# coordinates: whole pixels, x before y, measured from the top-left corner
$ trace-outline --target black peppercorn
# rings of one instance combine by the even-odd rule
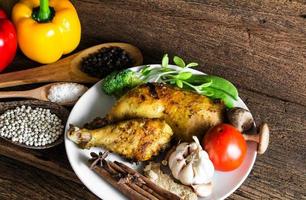
[[[81,71],[93,77],[102,78],[103,78],[112,72],[116,70],[120,70],[134,66],[133,65],[133,61],[131,57],[129,55],[124,49],[117,47],[109,47],[107,48],[106,47],[99,49],[97,52],[90,54],[82,60],[81,65]]]

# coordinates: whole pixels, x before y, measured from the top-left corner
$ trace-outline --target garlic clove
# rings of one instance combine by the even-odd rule
[[[195,175],[193,183],[196,184],[206,184],[210,182],[211,182],[212,179],[214,174],[214,167],[212,163],[209,159],[203,158],[205,159],[201,158],[199,160],[195,161],[194,166],[194,171]]]
[[[182,143],[178,145],[175,150],[169,157],[168,161],[169,163],[169,167],[171,168],[176,164],[175,161],[178,160],[184,160],[184,157],[187,153],[188,155],[188,143]]]
[[[202,147],[200,143],[198,138],[195,136],[192,137],[194,141],[194,143],[198,144],[197,145],[200,149],[201,151],[202,149]]]
[[[203,150],[199,152],[199,157],[203,159],[204,158],[205,159],[209,159],[209,156],[207,152]]]
[[[188,149],[188,143],[184,142],[185,143],[181,143],[176,147],[176,151],[179,152],[184,151],[185,153]]]
[[[211,181],[210,183],[206,184],[195,185],[191,185],[196,194],[201,197],[206,197],[210,195],[211,195],[213,186]]]
[[[186,164],[184,159],[180,160],[175,160],[172,167],[171,166],[172,175],[177,179],[179,179],[179,174],[180,176],[181,171],[185,165]]]
[[[197,151],[199,148],[199,146],[194,142],[190,144],[189,147],[189,153],[191,153]],[[200,150],[201,150],[201,149],[200,148]]]
[[[192,161],[190,162],[184,167],[183,168],[179,173],[179,177],[178,178],[183,184],[187,185],[191,185],[193,183],[194,175],[193,167],[193,163]]]
[[[174,165],[177,165],[177,160],[184,160],[183,153],[178,151],[175,151],[169,156],[168,163],[170,169],[176,166]]]
[[[176,151],[175,151],[171,154],[170,155],[168,159],[168,164],[170,169],[172,169],[174,165],[175,160],[176,162],[176,158],[177,156]]]

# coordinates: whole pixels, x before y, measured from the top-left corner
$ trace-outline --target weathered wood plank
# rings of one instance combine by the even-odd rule
[[[2,139],[0,141],[0,154],[22,162],[36,167],[42,170],[47,171],[54,174],[66,179],[79,183],[79,180],[71,168],[66,155],[64,147],[64,144],[47,150],[31,150],[22,148],[12,144]]]
[[[148,55],[157,59],[165,52],[172,54],[177,54],[189,60],[198,61],[202,65],[200,69],[210,73],[220,75],[232,81],[240,87],[279,98],[284,100],[306,105],[306,47],[306,20],[303,16],[306,12],[306,6],[304,2],[290,1],[235,1],[133,1],[114,1],[80,0],[76,4],[83,26],[83,39],[90,45],[100,42],[117,40],[130,42],[138,46]]]
[[[49,200],[53,199],[70,200],[92,200],[97,199],[85,186],[76,183],[53,175],[41,170],[36,169],[27,165],[20,163],[0,155],[0,198],[3,200]]]

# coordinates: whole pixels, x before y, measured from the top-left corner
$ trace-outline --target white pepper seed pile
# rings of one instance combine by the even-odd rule
[[[64,127],[61,120],[56,115],[51,113],[49,109],[37,108],[32,108],[29,106],[23,106],[7,111],[0,116],[0,135],[7,138],[12,140],[14,142],[22,143],[31,146],[44,146],[48,144],[52,143],[57,140],[62,133]]]

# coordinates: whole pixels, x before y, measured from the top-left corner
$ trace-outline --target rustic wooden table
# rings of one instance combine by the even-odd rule
[[[238,86],[242,98],[250,108],[258,124],[264,121],[268,122],[271,128],[271,144],[266,154],[258,157],[252,172],[240,188],[227,199],[306,199],[306,73],[306,3],[302,0],[283,1],[273,0],[238,1],[216,0],[190,0],[182,1],[174,0],[136,1],[130,0],[118,1],[79,0],[74,2],[79,14],[82,25],[82,40],[78,50],[108,41],[120,41],[132,43],[137,46],[143,51],[145,58],[145,63],[159,63],[163,52],[179,55],[189,61],[197,61],[202,65],[199,69],[207,73],[223,76]],[[68,163],[63,145],[44,151],[31,151],[19,148],[0,140],[0,199],[97,199],[78,179]],[[6,72],[38,66],[38,64],[28,60],[19,52],[15,60]],[[34,86],[26,86],[12,89],[29,88]]]

